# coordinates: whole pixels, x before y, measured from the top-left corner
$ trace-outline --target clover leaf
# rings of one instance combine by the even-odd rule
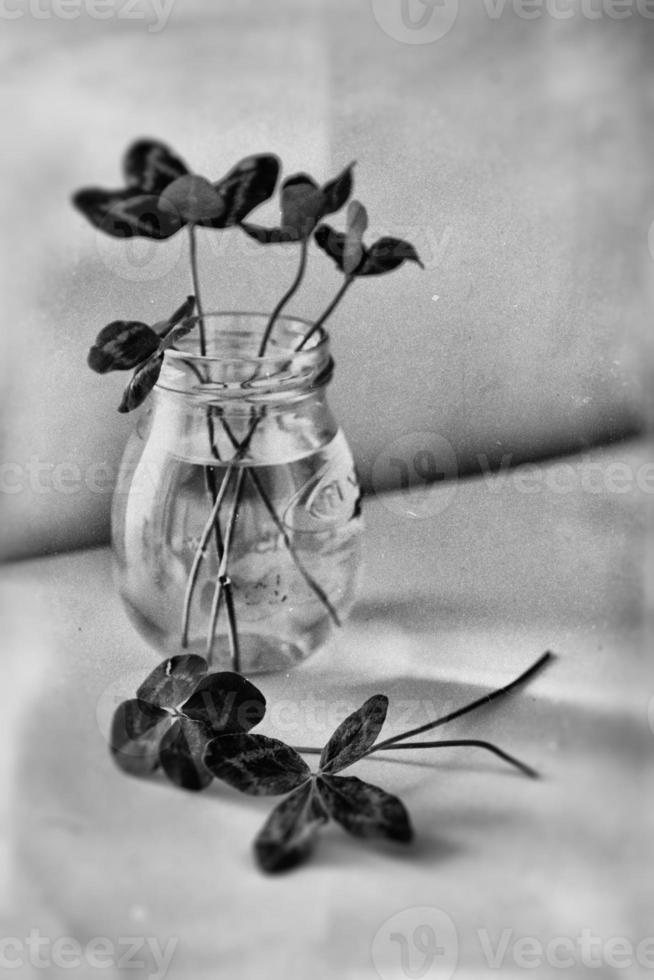
[[[142,237],[161,240],[169,238],[187,224],[218,229],[238,225],[253,209],[271,196],[275,189],[280,167],[278,158],[271,154],[252,155],[241,160],[223,178],[213,183],[205,178],[191,173],[185,162],[163,143],[145,138],[132,144],[122,160],[126,187],[115,190],[92,187],[74,193],[73,204],[94,226],[115,238]]]
[[[322,751],[318,772],[313,774],[297,750],[276,739],[240,732],[213,739],[207,744],[204,762],[211,773],[241,792],[254,796],[289,794],[272,812],[255,840],[254,849],[258,864],[264,871],[274,872],[289,868],[301,862],[312,850],[319,828],[332,818],[351,834],[360,838],[379,837],[403,843],[411,841],[413,834],[408,814],[400,800],[378,787],[354,777],[342,777],[335,774],[364,757],[371,749],[384,723],[389,700],[383,695],[376,695],[368,700],[340,724]]]
[[[189,296],[183,304],[167,319],[150,326],[139,321],[113,321],[101,330],[89,351],[87,362],[91,369],[102,374],[115,370],[136,369],[124,392],[118,411],[122,413],[128,412],[141,405],[158,380],[163,362],[164,352],[195,326],[198,318],[192,316],[195,305],[195,296]]]
[[[230,672],[208,673],[208,663],[196,654],[174,656],[158,665],[138,688],[136,697],[119,705],[113,717],[110,744],[113,758],[122,770],[136,776],[148,776],[160,767],[171,781],[182,788],[194,791],[203,790],[214,778],[202,761],[207,742],[221,735],[247,731],[262,720],[265,713],[265,699],[257,688],[240,675]]]
[[[326,215],[338,211],[346,202],[352,190],[352,171],[355,163],[351,163],[335,178],[320,186],[316,182],[312,177],[304,173],[300,173],[290,176],[283,182],[280,195],[281,215],[281,223],[279,227],[268,228],[244,222],[240,225],[248,235],[263,244],[295,242],[307,240],[319,221]]]
[[[358,201],[352,201],[348,207],[345,233],[337,231],[327,224],[321,224],[315,231],[315,240],[319,247],[329,255],[344,274],[349,277],[356,277],[381,274],[392,271],[406,261],[416,262],[419,266],[424,267],[414,247],[409,243],[401,239],[386,236],[379,239],[367,248],[363,243],[363,235],[367,227],[367,211]]]

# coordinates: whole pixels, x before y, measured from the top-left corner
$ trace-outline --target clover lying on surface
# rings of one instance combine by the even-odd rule
[[[120,768],[135,776],[149,776],[160,767],[171,781],[185,790],[205,790],[214,776],[249,796],[286,796],[270,814],[254,842],[256,861],[264,872],[278,872],[296,866],[310,854],[319,829],[331,818],[356,838],[378,838],[406,844],[414,838],[410,818],[401,800],[371,783],[337,774],[352,764],[380,751],[472,746],[488,750],[529,777],[538,776],[534,769],[490,743],[473,738],[416,743],[405,740],[433,729],[503,697],[532,678],[553,657],[548,651],[512,682],[417,728],[377,741],[388,711],[388,698],[382,694],[374,695],[342,722],[322,749],[289,746],[280,740],[249,732],[264,718],[266,703],[262,693],[241,675],[231,672],[208,673],[207,661],[196,655],[175,656],[157,666],[139,688],[136,698],[122,703],[114,714],[110,750]],[[318,771],[313,773],[300,754],[320,754]]]
[[[195,306],[195,296],[189,296],[183,305],[166,320],[157,322],[151,327],[139,321],[114,321],[102,328],[89,352],[87,362],[90,368],[100,375],[115,370],[136,369],[124,392],[118,411],[125,414],[141,405],[158,380],[163,363],[165,350],[172,346],[195,326],[197,319],[191,316]]]
[[[204,759],[205,765],[217,777],[244,793],[257,796],[289,794],[271,813],[255,841],[255,854],[262,869],[270,872],[290,868],[307,856],[315,840],[319,827],[332,818],[351,834],[361,838],[378,837],[405,843],[411,841],[413,834],[408,814],[400,800],[376,786],[354,777],[343,777],[336,774],[368,754],[384,723],[389,701],[384,695],[374,695],[340,724],[321,753],[318,773],[313,773],[297,751],[279,740],[256,734],[236,733],[216,738],[209,742]]]
[[[73,204],[94,226],[114,237],[143,237],[161,240],[169,238],[187,224],[219,229],[238,225],[253,209],[271,196],[275,189],[280,167],[279,159],[273,154],[252,155],[241,160],[220,180],[214,183],[203,177],[190,173],[187,165],[164,144],[156,140],[142,139],[130,145],[123,159],[123,170],[126,186],[120,189],[84,188],[74,195]]]
[[[208,663],[200,656],[190,654],[175,656],[159,664],[137,689],[136,697],[119,705],[113,717],[110,742],[111,752],[118,766],[131,775],[148,776],[161,766],[168,779],[180,787],[189,790],[203,790],[213,778],[202,762],[205,747],[212,738],[225,733],[245,732],[261,721],[265,713],[266,702],[261,692],[241,675],[231,672],[208,673]]]

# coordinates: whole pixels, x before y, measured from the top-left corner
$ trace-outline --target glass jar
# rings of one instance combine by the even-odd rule
[[[265,314],[221,313],[205,315],[206,356],[199,355],[197,329],[166,352],[159,379],[125,450],[113,502],[112,533],[118,590],[134,623],[147,640],[165,656],[187,651],[207,656],[212,666],[251,673],[286,669],[321,647],[352,606],[359,559],[361,494],[350,449],[327,404],[326,389],[334,371],[326,332],[317,331],[302,351],[296,349],[312,325],[296,318],[279,317],[263,358],[256,354],[268,318]]]

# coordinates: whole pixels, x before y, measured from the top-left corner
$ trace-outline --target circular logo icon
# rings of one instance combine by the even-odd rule
[[[431,517],[443,512],[450,504],[457,490],[458,465],[455,451],[447,439],[432,431],[420,431],[402,436],[390,443],[376,458],[372,470],[372,481],[373,487],[384,507],[392,512],[415,519]],[[388,490],[401,491],[389,494]]]
[[[169,275],[181,260],[184,243],[184,235],[175,235],[168,239],[160,240],[144,237],[115,237],[98,230],[95,238],[96,248],[102,262],[110,271],[123,280],[134,282],[145,282],[159,280]],[[107,226],[112,221],[111,213],[106,220]],[[118,216],[113,223],[118,224]]]
[[[458,0],[371,0],[373,16],[384,33],[398,42],[406,44],[431,44],[443,38],[452,28],[458,16],[459,4]]]
[[[450,980],[455,973],[458,961],[458,935],[452,918],[442,910],[431,907],[415,907],[400,911],[387,920],[377,932],[372,942],[371,956],[374,967],[381,980],[401,980],[405,978],[420,978],[424,980]]]

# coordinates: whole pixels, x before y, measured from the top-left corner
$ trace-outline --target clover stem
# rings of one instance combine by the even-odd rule
[[[308,239],[304,238],[301,243],[300,258],[296,275],[293,281],[274,308],[270,316],[263,335],[258,351],[258,357],[264,356],[269,339],[276,321],[282,311],[298,289],[303,278],[306,268],[308,249]]]
[[[341,286],[332,300],[310,329],[304,336],[295,350],[300,351],[304,348],[313,335],[320,329],[342,299],[350,286],[354,281],[354,276],[346,276]]]
[[[465,746],[482,748],[494,754],[531,778],[538,778],[539,774],[536,770],[492,743],[486,741],[474,739],[462,739],[458,740],[445,740],[411,743],[400,742],[387,747],[387,751],[396,750],[407,750]],[[295,751],[302,754],[322,754],[322,749],[317,747],[299,746],[294,746]]]
[[[201,356],[206,356],[206,339],[204,325],[204,314],[202,304],[199,280],[197,253],[196,225],[192,222],[188,225],[189,233],[189,253],[192,278],[198,316],[200,351]]]
[[[335,625],[341,627],[341,622],[337,612],[325,592],[304,566],[292,543],[285,527],[254,468],[247,468],[246,475],[252,483],[282,538],[283,542],[302,577],[327,610]],[[240,447],[227,422],[223,420],[223,427],[233,446],[238,450]]]
[[[494,754],[519,770],[531,778],[539,778],[538,772],[530,766],[491,743],[482,740],[472,739],[459,739],[457,740],[443,740],[414,743],[399,742],[387,747],[389,751],[394,750],[440,748],[466,746],[482,748]]]
[[[222,585],[225,598],[225,605],[228,622],[228,633],[230,649],[230,658],[232,666],[232,670],[236,673],[241,673],[241,668],[240,647],[238,633],[236,614],[233,595],[233,591],[231,577],[224,575],[222,581]]]
[[[399,734],[379,743],[368,749],[364,756],[368,756],[375,752],[382,751],[407,739],[445,724],[478,708],[491,703],[509,694],[517,687],[528,682],[535,674],[539,672],[552,657],[551,652],[547,651],[525,671],[507,685],[489,693],[462,707],[451,712],[444,716],[426,724]]]
[[[230,509],[223,538],[223,548],[211,607],[209,627],[207,638],[207,660],[211,662],[213,651],[218,613],[223,592],[230,592],[230,600],[225,599],[229,609],[229,604],[231,597],[232,584],[227,572],[231,541],[238,512],[244,476],[244,469],[240,468],[236,480]],[[230,618],[228,610],[228,620],[230,627],[230,646],[233,664],[240,661],[238,646],[237,632],[235,628],[235,619]],[[230,466],[227,476],[234,467]]]
[[[217,522],[218,514],[224,498],[232,471],[228,469],[215,498],[212,509],[205,525],[196,551],[188,578],[183,608],[181,646],[187,649],[191,603],[200,567],[209,538]],[[221,548],[221,556],[225,548]]]
[[[322,602],[336,626],[342,625],[337,612],[325,592],[304,566],[292,543],[284,526],[272,503],[268,497],[256,473],[252,470],[248,470],[247,473],[258,492],[261,499],[282,538],[285,546],[301,575],[317,597]]]

